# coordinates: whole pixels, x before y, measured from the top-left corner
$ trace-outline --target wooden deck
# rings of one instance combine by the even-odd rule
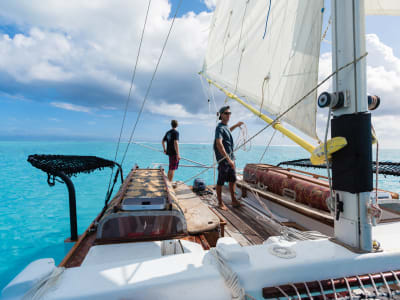
[[[261,244],[272,235],[279,235],[279,234],[266,225],[258,213],[244,203],[238,208],[233,208],[231,204],[230,195],[227,186],[223,188],[222,198],[228,209],[227,211],[218,208],[215,191],[213,195],[208,195],[200,196],[203,202],[207,204],[219,217],[226,221],[224,232],[224,236],[228,236],[234,238],[241,246],[250,245]]]

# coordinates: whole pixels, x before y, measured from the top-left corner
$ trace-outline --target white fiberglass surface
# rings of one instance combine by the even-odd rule
[[[385,251],[400,252],[400,222],[389,223],[379,224],[372,228],[372,233],[373,239],[377,241],[380,245],[384,252]]]
[[[162,257],[162,241],[154,241],[150,242],[128,243],[104,245],[99,245],[91,247],[81,266],[87,266],[111,263],[117,263],[122,262],[126,263],[131,262],[136,262],[158,258]],[[181,240],[180,244],[184,253],[194,252],[202,254],[203,250],[199,244],[187,241]]]

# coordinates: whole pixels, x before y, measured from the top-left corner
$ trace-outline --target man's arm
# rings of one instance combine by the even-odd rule
[[[231,127],[230,126],[230,130],[231,132],[238,127],[239,127],[244,124],[244,123],[240,121],[240,122],[237,123]]]
[[[163,150],[166,155],[165,139],[163,137],[162,144]]]
[[[179,160],[181,159],[179,151],[179,145],[178,140],[174,140],[174,147],[177,155],[177,159]]]
[[[222,143],[222,139],[220,138],[218,138],[214,141],[216,141],[216,146],[221,155],[225,158],[229,165],[233,168],[235,167],[234,163],[226,152],[224,147]]]

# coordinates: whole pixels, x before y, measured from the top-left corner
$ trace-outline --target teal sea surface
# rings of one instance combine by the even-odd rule
[[[63,241],[70,236],[69,221],[68,194],[66,186],[58,182],[52,187],[48,186],[46,174],[30,165],[27,161],[29,155],[38,154],[92,155],[108,159],[114,160],[116,144],[109,142],[0,142],[0,282],[0,290],[31,262],[36,259],[53,257],[58,265],[69,249]],[[87,174],[80,174],[72,179],[75,186],[77,198],[78,232],[82,234],[102,208],[111,173],[108,169]],[[168,163],[168,157],[161,153],[136,145],[131,144],[123,165],[125,177],[136,163],[142,168],[151,167],[153,163]],[[307,153],[299,147],[280,146],[271,146],[263,158],[263,163],[276,164],[282,161],[309,157]],[[213,162],[212,144],[181,144],[181,156],[210,166]],[[182,165],[194,165],[182,159],[181,166],[176,172],[174,180],[185,181],[193,177],[204,178],[209,185],[214,184],[214,173],[212,169],[200,175],[196,175],[205,169],[186,167]],[[254,163],[259,162],[266,146],[254,146],[247,152],[239,150],[236,155],[236,163],[238,168],[244,168],[245,164],[250,162]],[[379,181],[380,188],[399,192],[399,179],[393,176],[381,177]],[[400,161],[400,155],[398,150],[384,150],[379,151],[381,160]],[[144,144],[161,150],[161,144]],[[126,144],[121,144],[121,154],[125,150]],[[318,170],[318,173],[326,175],[326,170]],[[193,180],[186,182],[191,185]],[[120,181],[114,192],[118,189]],[[117,161],[122,159],[118,156]]]

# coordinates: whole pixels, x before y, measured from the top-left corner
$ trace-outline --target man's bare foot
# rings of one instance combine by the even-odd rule
[[[227,206],[223,203],[221,204],[219,204],[218,207],[223,210],[226,211],[228,210]]]

